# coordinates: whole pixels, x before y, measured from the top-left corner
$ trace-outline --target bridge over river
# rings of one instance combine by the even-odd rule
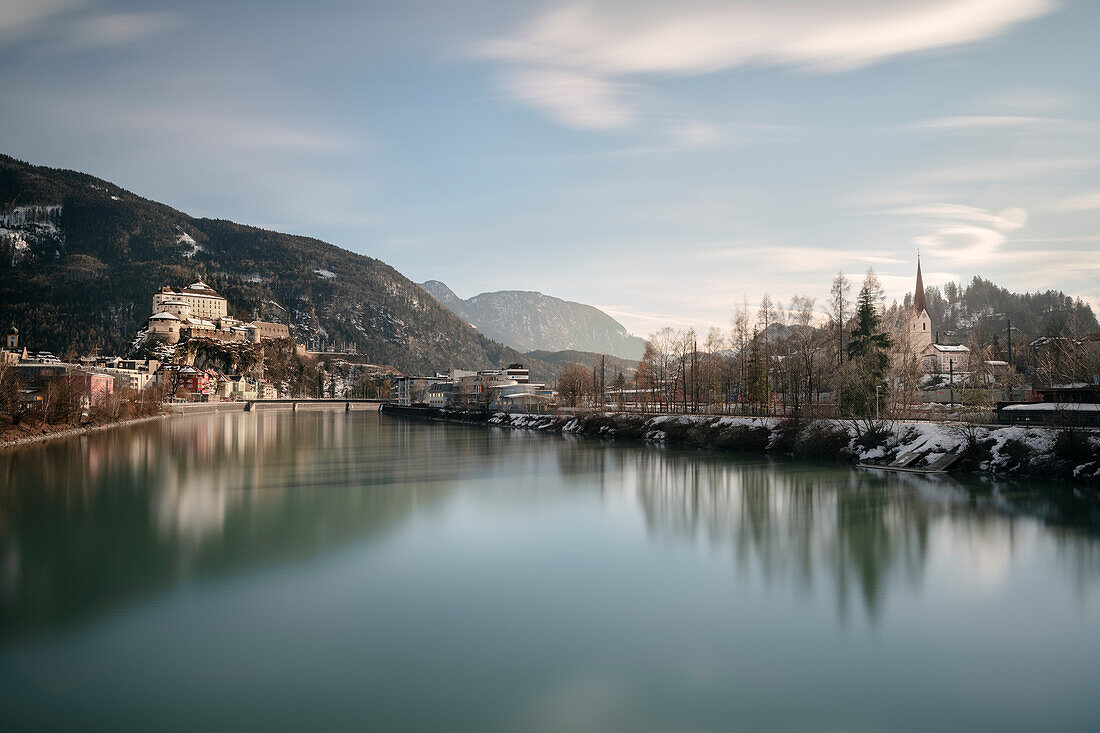
[[[168,407],[172,412],[189,414],[194,413],[244,411],[252,411],[256,409],[272,409],[281,408],[296,411],[300,408],[307,409],[337,409],[342,408],[346,411],[359,410],[378,410],[381,405],[390,401],[376,398],[279,398],[275,399],[252,399],[217,402],[173,403]]]
[[[337,406],[343,405],[346,412],[352,410],[354,406],[360,409],[379,409],[380,405],[390,401],[376,398],[279,398],[271,399],[242,400],[245,412],[257,408],[284,406],[289,405],[292,410],[297,410],[299,406],[306,407]]]

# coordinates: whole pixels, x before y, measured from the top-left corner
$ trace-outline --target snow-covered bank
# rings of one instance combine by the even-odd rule
[[[1100,483],[1100,431],[1009,426],[998,427],[920,422],[779,419],[724,416],[658,416],[612,413],[596,413],[574,416],[495,413],[468,413],[422,408],[387,408],[388,411],[456,422],[483,423],[500,427],[634,440],[674,446],[758,452],[821,460],[835,460],[886,465],[906,454],[919,454],[909,468],[925,468],[950,452],[960,455],[952,470]]]

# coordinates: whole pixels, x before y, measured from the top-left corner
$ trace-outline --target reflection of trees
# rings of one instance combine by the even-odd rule
[[[309,554],[385,530],[423,504],[438,501],[464,471],[481,471],[490,452],[485,431],[441,429],[380,420],[376,414],[331,412],[262,412],[169,420],[30,447],[0,457],[0,636],[63,619],[78,618],[191,577]]]
[[[741,568],[757,567],[767,583],[785,579],[807,592],[817,582],[827,581],[833,589],[842,615],[856,594],[870,617],[879,617],[886,584],[897,579],[915,588],[921,583],[928,555],[931,529],[937,521],[949,522],[952,535],[963,538],[971,554],[1012,554],[1017,513],[1031,520],[1038,515],[1048,523],[1042,534],[1062,542],[1068,537],[1075,573],[1096,574],[1100,527],[1094,501],[1069,506],[1066,497],[1041,500],[1031,491],[1026,501],[970,490],[952,479],[858,471],[846,468],[792,463],[736,462],[715,455],[639,450],[614,452],[614,469],[622,474],[623,488],[636,493],[651,532],[706,538],[714,545],[730,547]]]
[[[844,613],[854,598],[873,616],[881,615],[885,586],[897,580],[916,588],[922,581],[934,531],[945,526],[958,551],[976,557],[992,575],[1008,562],[1018,543],[1053,542],[1056,557],[1083,590],[1100,575],[1100,509],[1095,499],[1072,491],[1040,493],[1023,485],[961,487],[950,478],[940,485],[927,477],[852,471],[847,467],[737,460],[714,454],[669,451],[530,433],[388,419],[361,412],[259,412],[173,419],[0,453],[0,637],[59,621],[74,620],[172,586],[179,581],[313,554],[385,532],[424,506],[441,502],[462,480],[478,484],[483,496],[529,511],[532,498],[560,499],[563,483],[577,491],[615,491],[635,496],[651,533],[704,538],[771,583],[788,582],[805,592],[826,583]]]

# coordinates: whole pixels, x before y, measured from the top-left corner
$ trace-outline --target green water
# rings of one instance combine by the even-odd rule
[[[978,483],[575,440],[554,436],[405,421],[368,412],[266,412],[178,418],[0,453],[0,730],[935,731],[1083,731],[1100,729],[1100,508],[1091,498],[1036,485]]]

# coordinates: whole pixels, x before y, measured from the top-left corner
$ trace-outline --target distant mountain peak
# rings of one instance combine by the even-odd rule
[[[435,280],[429,280],[419,284],[421,288],[425,290],[440,302],[445,305],[450,301],[456,301],[461,300],[446,284],[441,281]]]
[[[640,359],[644,352],[645,341],[628,333],[626,329],[612,317],[593,306],[566,300],[535,291],[507,290],[480,293],[467,299],[461,299],[445,284],[437,280],[428,280],[420,286],[443,305],[471,324],[488,337],[524,352],[537,351],[555,352],[568,350],[609,354],[627,359]]]

